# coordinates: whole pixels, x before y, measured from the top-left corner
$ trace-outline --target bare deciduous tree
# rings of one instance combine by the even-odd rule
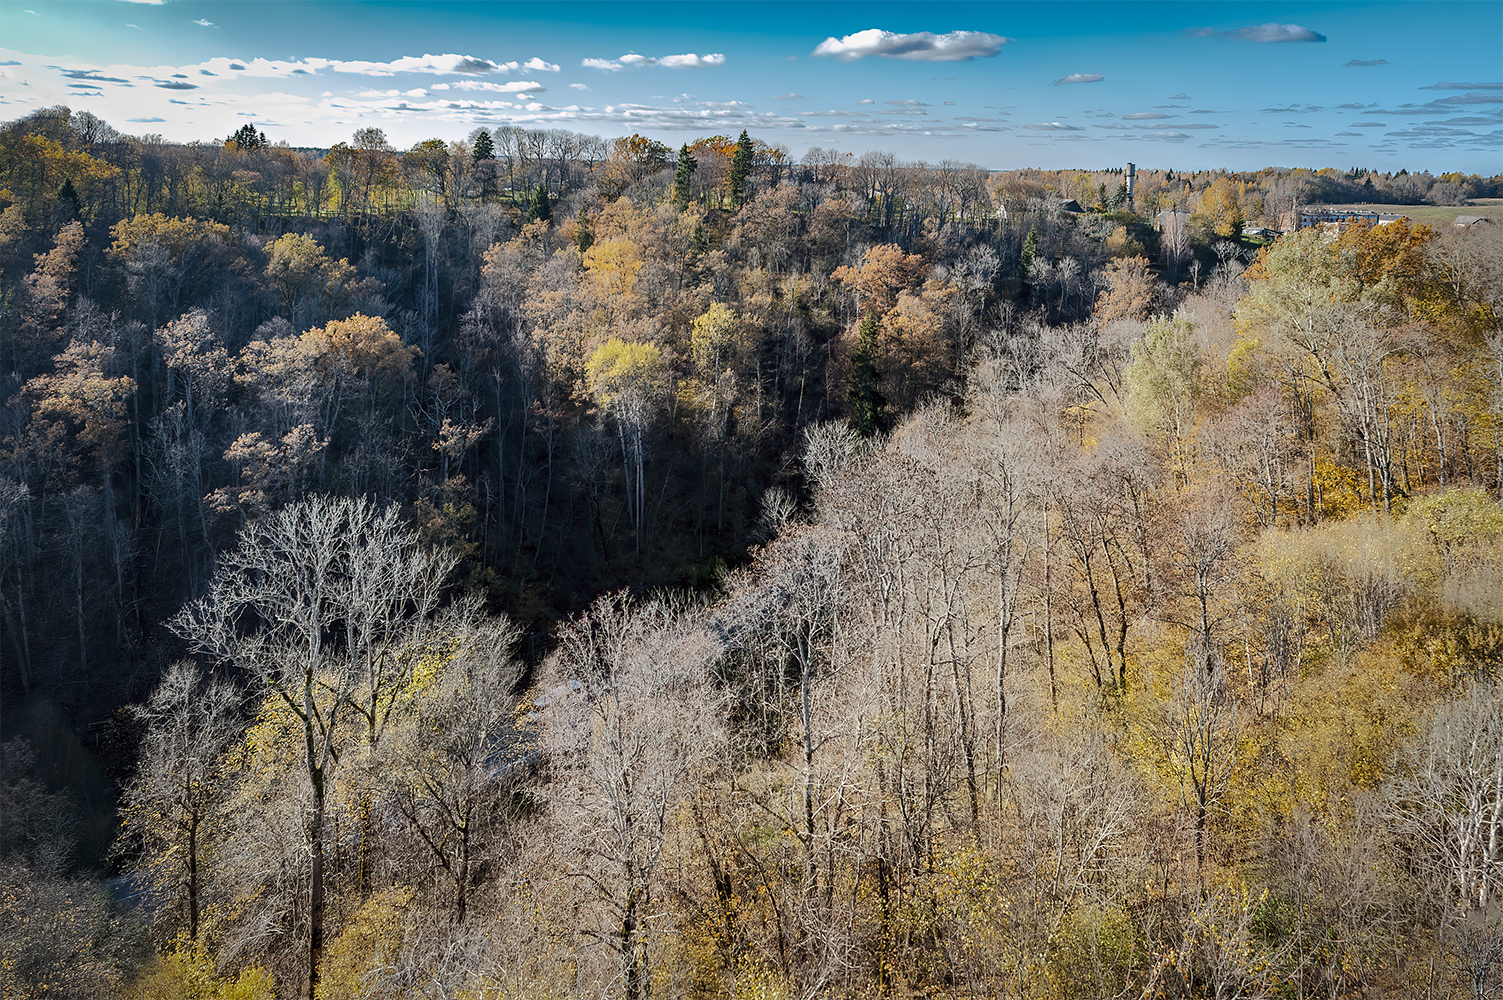
[[[721,648],[707,633],[693,628],[680,611],[656,601],[635,608],[625,596],[601,598],[588,613],[565,629],[553,673],[564,689],[549,707],[545,726],[558,835],[569,843],[568,874],[582,882],[596,916],[580,929],[605,947],[615,960],[609,982],[628,1000],[642,1000],[651,993],[650,954],[655,930],[653,904],[670,823],[680,802],[692,789],[724,738],[719,700],[710,687],[709,665]]]
[[[169,624],[196,652],[237,667],[258,680],[299,722],[303,774],[312,792],[304,830],[311,861],[309,893],[308,996],[315,996],[324,941],[326,817],[345,739],[364,722],[367,735],[378,730],[389,715],[391,685],[405,644],[432,616],[452,558],[428,553],[401,523],[395,505],[380,507],[368,501],[317,497],[291,505],[243,529],[238,548],[225,555],[208,593],[185,607]]]
[[[206,678],[194,663],[183,661],[171,665],[147,703],[132,712],[146,726],[137,773],[126,791],[123,806],[128,842],[142,853],[143,866],[159,893],[184,907],[189,939],[198,940],[200,927],[202,868],[206,857],[213,809],[224,793],[220,759],[241,731],[239,713],[241,696],[230,683]]]

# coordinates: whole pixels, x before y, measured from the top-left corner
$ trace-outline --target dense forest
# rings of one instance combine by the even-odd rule
[[[88,113],[54,107],[0,127],[0,987],[5,997],[271,998],[832,997],[1499,997],[1503,986],[1503,229],[1359,224],[1252,237],[1319,203],[1458,204],[1503,193],[1503,178],[1337,170],[1191,171],[1037,171],[812,149],[799,160],[744,133],[682,144],[505,128],[397,151],[372,127],[325,151],[273,145],[252,126],[203,145],[125,136]]]

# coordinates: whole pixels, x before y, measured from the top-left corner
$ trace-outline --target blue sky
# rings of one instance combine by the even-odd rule
[[[639,131],[675,146],[699,136],[746,131],[801,155],[813,145],[857,153],[873,148],[932,162],[950,159],[992,167],[1101,167],[1127,161],[1174,168],[1320,166],[1503,173],[1503,4],[1497,0],[1372,3],[620,3],[194,2],[0,0],[0,120],[58,103],[89,110],[131,134],[158,133],[173,141],[222,139],[248,121],[292,145],[327,146],[366,126],[382,127],[398,148],[429,138],[461,139],[478,125],[562,128],[610,137]]]

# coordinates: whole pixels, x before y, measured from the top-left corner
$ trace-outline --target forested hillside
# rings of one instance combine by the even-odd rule
[[[1499,195],[1499,178],[1270,169],[1254,175],[1139,169],[1131,204],[1123,171],[1000,171],[814,148],[799,161],[742,133],[682,145],[505,128],[395,152],[375,128],[324,151],[271,146],[252,126],[206,145],[172,146],[58,107],[0,129],[0,982],[7,997],[553,997],[557,996],[1490,997],[1503,980],[1503,277],[1503,231],[1392,224],[1245,238],[1309,202],[1455,202]]]

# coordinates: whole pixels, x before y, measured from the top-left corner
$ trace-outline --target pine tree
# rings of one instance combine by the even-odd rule
[[[264,132],[258,132],[254,125],[247,123],[229,137],[226,141],[235,143],[240,151],[246,152],[260,150],[267,148],[268,142]]]
[[[1031,228],[1025,240],[1020,256],[1020,270],[1024,279],[1026,280],[1033,261],[1037,258],[1039,249],[1039,239],[1036,230]]]
[[[481,129],[476,131],[472,153],[472,157],[475,162],[495,158],[495,152],[494,143],[488,130]]]
[[[697,168],[697,159],[691,155],[688,145],[681,146],[675,171],[673,191],[673,204],[681,211],[688,207],[690,200],[690,187],[693,175]]]
[[[526,222],[538,221],[551,222],[551,205],[545,185],[540,182],[529,207]]]
[[[581,254],[590,249],[594,242],[594,237],[590,225],[586,208],[581,208],[577,216],[577,225],[575,239],[575,245]]]
[[[750,172],[754,148],[747,132],[743,130],[738,140],[732,160],[729,182],[731,203],[736,208],[744,203],[746,180]]]
[[[81,212],[81,202],[71,179],[66,177],[58,192],[57,199],[59,204],[67,207],[70,218],[77,218]]]
[[[878,323],[874,314],[868,314],[862,321],[859,333],[859,346],[853,359],[849,393],[850,425],[859,436],[868,437],[887,429],[889,418],[886,400],[879,387],[879,375],[876,365]]]

